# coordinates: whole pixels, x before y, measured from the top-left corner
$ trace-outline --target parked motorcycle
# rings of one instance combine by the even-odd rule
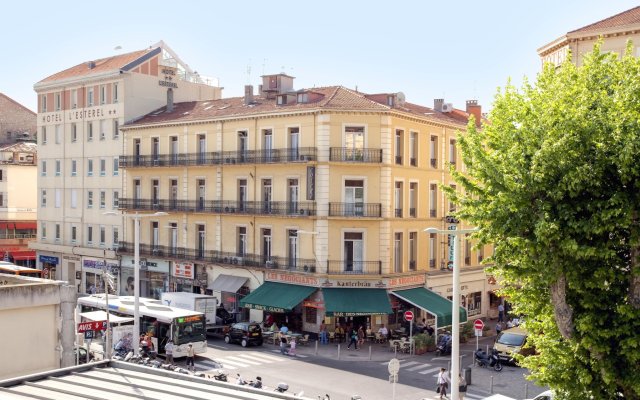
[[[220,369],[218,369],[214,375],[211,376],[216,380],[219,381],[227,382],[228,380],[228,375],[224,370]]]
[[[451,354],[452,346],[452,340],[451,336],[445,333],[439,338],[438,343],[436,349],[436,356],[439,356]]]
[[[491,348],[491,354],[489,355],[485,352],[478,348],[474,354],[474,358],[479,367],[485,367],[494,368],[494,370],[499,372],[504,368],[498,356],[497,350]]]

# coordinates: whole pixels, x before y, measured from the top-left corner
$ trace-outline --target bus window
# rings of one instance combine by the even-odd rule
[[[179,345],[206,340],[205,321],[204,316],[200,315],[199,316],[185,317],[176,319],[176,326],[174,338],[174,344]]]

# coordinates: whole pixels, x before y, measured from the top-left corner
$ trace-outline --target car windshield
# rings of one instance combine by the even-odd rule
[[[199,316],[181,317],[176,319],[174,342],[177,345],[185,344],[192,342],[202,341],[206,340],[205,321],[204,316],[198,315]]]
[[[498,337],[496,341],[497,343],[506,345],[511,346],[522,346],[524,342],[526,336],[511,333],[507,333],[503,332]]]

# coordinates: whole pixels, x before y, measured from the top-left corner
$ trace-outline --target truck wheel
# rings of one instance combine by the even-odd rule
[[[241,341],[241,345],[242,347],[246,347],[248,346],[248,342],[247,339],[242,339]]]
[[[229,344],[231,341],[229,334],[228,336],[227,334],[224,338],[225,343]]]

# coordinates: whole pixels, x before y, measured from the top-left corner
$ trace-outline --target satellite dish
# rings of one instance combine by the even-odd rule
[[[396,95],[396,97],[398,105],[403,105],[405,102],[405,94],[402,92],[398,92]]]

